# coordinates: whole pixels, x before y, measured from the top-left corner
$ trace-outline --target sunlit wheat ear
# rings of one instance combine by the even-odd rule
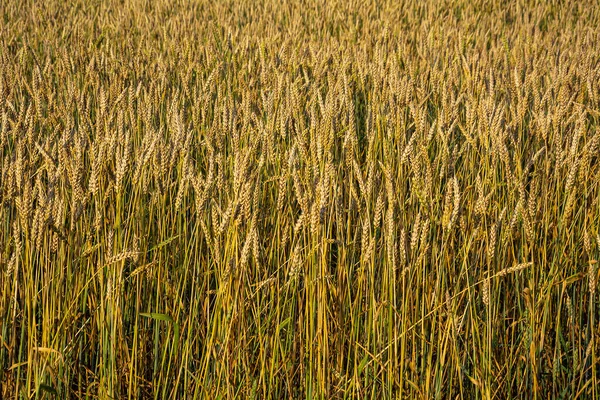
[[[421,227],[421,215],[422,214],[418,213],[413,226],[412,231],[410,245],[410,250],[414,252],[418,245],[419,236]]]
[[[384,227],[386,234],[386,248],[388,261],[392,267],[393,270],[396,271],[398,267],[398,259],[399,257],[396,242],[396,236],[394,218],[394,210],[393,206],[388,206],[386,213],[386,217],[384,223]]]
[[[482,285],[482,299],[483,303],[485,306],[489,306],[490,300],[490,278],[486,276],[483,280]]]
[[[124,251],[109,258],[107,263],[110,264],[117,263],[126,260],[132,260],[136,259],[139,255],[139,251],[130,250],[128,251]]]
[[[443,213],[441,219],[442,228],[446,229],[450,222],[452,210],[452,204],[453,184],[447,184],[445,190],[443,205]]]
[[[588,263],[588,276],[589,292],[593,302],[593,299],[595,299],[596,290],[597,278],[596,268],[597,261],[595,260],[589,260]]]
[[[487,260],[488,268],[491,266],[494,259],[495,254],[496,250],[497,226],[497,224],[493,224],[491,228],[490,229],[488,242],[487,247]]]
[[[21,228],[16,220],[13,224],[12,229],[13,249],[15,255],[20,256],[22,249],[22,232]]]
[[[589,236],[587,228],[584,228],[583,233],[583,250],[584,248],[586,254],[588,257],[591,256],[591,250],[592,252],[591,243],[590,236]]]
[[[286,171],[283,171],[281,176],[279,178],[278,190],[277,199],[277,204],[276,208],[280,213],[283,209],[286,196],[287,184],[287,175]]]
[[[176,195],[175,202],[175,210],[178,211],[180,210],[184,195],[185,194],[187,190],[189,185],[189,181],[188,179],[184,177],[180,181],[178,190]]]
[[[399,245],[400,249],[400,265],[402,266],[406,265],[407,261],[406,242],[406,230],[402,228],[400,235]]]
[[[483,190],[483,186],[479,174],[476,178],[476,184],[475,184],[478,195],[475,207],[475,212],[480,215],[482,215],[486,212],[487,208],[487,203]]]
[[[530,267],[533,265],[533,262],[529,262],[525,263],[521,263],[509,268],[506,268],[500,271],[495,275],[499,277],[500,277],[512,274],[513,273],[517,272]]]
[[[369,224],[365,221],[363,221],[360,241],[361,247],[361,257],[363,260],[368,259],[368,253],[370,245],[370,243]]]
[[[453,186],[453,197],[454,195],[453,204],[453,209],[448,228],[449,231],[454,223],[455,224],[458,218],[460,210],[460,206],[461,196],[460,189],[457,177],[455,175],[452,182]]]

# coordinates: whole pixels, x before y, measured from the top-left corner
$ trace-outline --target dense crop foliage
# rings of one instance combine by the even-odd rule
[[[0,5],[0,398],[120,399],[217,398],[542,398],[599,396],[600,318],[596,287],[600,249],[600,8],[596,2],[463,1],[282,1],[5,0]]]

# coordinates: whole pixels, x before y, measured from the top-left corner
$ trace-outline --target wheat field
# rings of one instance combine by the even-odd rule
[[[415,399],[600,398],[600,320],[597,288],[600,236],[600,5],[594,1],[575,2],[520,0],[505,5],[485,0],[337,0],[241,1],[125,0],[0,1],[0,399]]]

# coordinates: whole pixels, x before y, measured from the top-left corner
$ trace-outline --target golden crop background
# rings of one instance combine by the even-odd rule
[[[10,1],[0,3],[0,398],[80,398],[259,398],[596,398],[599,394],[600,319],[596,288],[600,238],[600,46],[600,14],[597,2],[519,1],[509,5],[486,1],[207,1]]]

